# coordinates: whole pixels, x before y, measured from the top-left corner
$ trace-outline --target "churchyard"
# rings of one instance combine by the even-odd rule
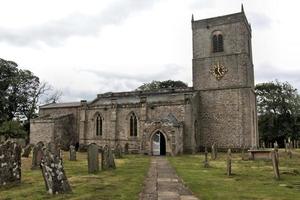
[[[274,177],[274,173],[271,160],[248,160],[248,155],[246,156],[247,160],[242,160],[242,153],[232,153],[231,170],[232,175],[228,177],[226,167],[227,153],[218,153],[216,159],[212,161],[210,153],[208,156],[209,167],[205,167],[205,154],[187,155],[172,157],[167,157],[178,174],[189,188],[193,191],[196,196],[203,200],[208,199],[226,199],[231,200],[242,199],[287,200],[291,200],[300,199],[300,149],[292,149],[292,158],[289,158],[288,152],[283,149],[279,149],[279,163],[280,179],[278,180]]]
[[[147,172],[150,161],[150,157],[137,155],[124,155],[122,159],[115,159],[116,169],[102,171],[100,166],[100,171],[96,173],[88,173],[88,164],[87,153],[77,152],[76,157],[77,157],[76,161],[69,161],[69,152],[64,151],[62,154],[64,170],[72,190],[70,193],[53,195],[49,194],[46,190],[41,169],[36,169],[32,170],[32,153],[28,158],[22,157],[22,176],[21,183],[17,184],[7,185],[0,188],[0,200],[31,199],[71,199],[75,200],[90,199],[101,199],[105,200],[112,199],[122,199],[126,200],[138,199],[138,195],[142,187],[142,183]]]
[[[102,149],[93,144],[89,145],[87,152],[76,152],[72,146],[69,151],[59,151],[55,143],[37,144],[27,158],[25,154],[21,159],[22,166],[20,175],[17,161],[20,157],[9,154],[19,148],[13,143],[6,143],[8,151],[1,151],[1,176],[0,199],[6,200],[15,199],[125,199],[149,199],[149,189],[146,183],[152,184],[151,179],[156,185],[151,193],[156,197],[151,199],[157,199],[160,195],[160,190],[164,190],[163,194],[172,195],[193,195],[200,199],[247,199],[290,200],[299,199],[300,195],[300,149],[280,149],[277,155],[279,159],[279,178],[276,178],[270,155],[267,159],[251,160],[246,151],[237,153],[233,151],[221,152],[214,145],[210,148],[206,148],[205,152],[192,155],[168,156],[157,156],[153,157],[144,155],[124,154],[117,148],[113,151],[107,146]],[[7,165],[13,166],[13,177],[8,177],[13,183],[3,183],[3,176],[8,172]],[[172,185],[181,188],[177,194],[173,193]],[[13,159],[4,165],[3,160],[10,155]],[[167,174],[173,176],[169,181],[166,177]],[[43,159],[39,160],[42,153]],[[151,174],[151,169],[156,171]],[[146,198],[142,198],[145,192]],[[40,151],[43,145],[43,152]],[[176,170],[172,172],[172,167]],[[180,186],[181,182],[185,186]],[[149,166],[158,167],[157,169]]]

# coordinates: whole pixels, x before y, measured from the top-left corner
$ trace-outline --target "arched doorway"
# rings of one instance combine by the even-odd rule
[[[158,155],[166,155],[166,141],[164,135],[159,131],[158,131],[153,135],[152,140],[152,154],[157,156]]]

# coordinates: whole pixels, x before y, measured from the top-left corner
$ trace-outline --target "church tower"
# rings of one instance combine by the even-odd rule
[[[193,84],[194,90],[198,91],[200,97],[199,106],[197,134],[197,147],[209,146],[214,143],[221,148],[236,148],[258,146],[258,140],[256,100],[254,89],[254,74],[252,58],[251,35],[251,27],[248,22],[242,6],[242,11],[238,13],[217,17],[200,20],[195,20],[192,16],[193,48]]]

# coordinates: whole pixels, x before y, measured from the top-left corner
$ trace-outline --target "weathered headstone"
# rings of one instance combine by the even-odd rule
[[[208,158],[208,154],[207,147],[205,147],[205,153],[204,151],[205,157],[204,164],[204,168],[209,168]]]
[[[24,157],[28,158],[31,152],[32,148],[32,144],[28,144],[24,149],[23,152],[22,157]]]
[[[117,144],[114,150],[115,158],[119,159],[122,158],[123,158],[123,154],[121,145]]]
[[[103,150],[101,160],[102,158],[102,168],[103,170],[110,169],[115,169],[116,167],[114,160],[114,158],[111,148],[106,145]]]
[[[262,149],[265,149],[266,146],[264,140],[262,143]]]
[[[129,144],[127,142],[124,147],[124,152],[125,154],[129,154]]]
[[[88,147],[87,151],[88,153],[88,173],[95,173],[99,171],[99,149],[98,151],[99,147],[97,145],[92,143],[93,144],[89,144]]]
[[[277,140],[274,144],[274,149],[277,153],[278,151],[278,145]]]
[[[285,152],[287,152],[287,141],[285,139],[284,142]]]
[[[211,159],[214,160],[217,158],[217,149],[215,144],[214,142],[211,148]]]
[[[58,147],[55,143],[48,143],[47,148],[44,149],[41,163],[41,167],[43,176],[45,182],[46,190],[47,190],[49,194],[59,194],[64,193],[71,192],[71,188],[67,179],[64,169],[62,159],[60,156],[60,151]]]
[[[243,145],[241,154],[242,160],[248,160],[246,158],[245,151],[245,147]]]
[[[75,146],[71,145],[70,144],[69,151],[70,154],[69,159],[71,161],[76,161],[76,151]]]
[[[287,151],[288,155],[288,156],[291,160],[292,156],[292,144],[290,142],[287,144],[288,148],[288,153]]]
[[[279,161],[278,154],[273,150],[271,153],[272,161],[273,169],[275,178],[278,179],[280,179],[279,166]]]
[[[21,181],[21,150],[22,152],[21,146],[14,142],[6,141],[5,143],[1,144],[0,145],[0,187],[4,185],[16,183],[20,183]]]
[[[32,169],[38,169],[40,168],[41,160],[43,156],[43,149],[44,145],[43,142],[38,142],[33,148],[32,164],[31,170]]]
[[[231,176],[232,175],[231,164],[231,149],[228,149],[227,156],[227,176]]]

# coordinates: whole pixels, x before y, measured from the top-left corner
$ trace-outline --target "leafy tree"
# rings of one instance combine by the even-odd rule
[[[27,133],[22,126],[18,121],[10,120],[12,121],[6,121],[1,124],[0,129],[0,135],[6,136],[5,137],[5,139],[8,139],[9,137],[14,138],[24,138],[27,134]]]
[[[300,97],[296,89],[291,85],[287,82],[282,83],[276,80],[275,82],[262,83],[256,85],[256,90],[258,110],[258,115],[259,119],[258,122],[260,135],[262,140],[266,142],[273,142],[278,141],[280,145],[283,145],[285,139],[289,137],[292,139],[300,138],[299,135],[300,129],[298,123],[300,104]]]
[[[53,95],[52,93],[53,89],[49,84],[45,83],[41,83],[38,77],[34,75],[31,71],[27,70],[18,69],[16,63],[11,61],[7,61],[3,59],[0,59],[0,121],[0,125],[6,121],[13,121],[16,119],[26,119],[23,126],[28,133],[31,131],[29,129],[30,119],[37,117],[37,110],[38,106],[41,102],[41,96],[48,101],[57,101],[61,95],[61,92],[54,91]]]
[[[164,81],[153,81],[149,83],[145,83],[137,88],[136,90],[139,91],[144,91],[153,90],[164,89],[177,88],[175,89],[182,88],[188,88],[188,86],[187,84],[183,82],[178,80],[178,81],[171,80],[168,80]]]

